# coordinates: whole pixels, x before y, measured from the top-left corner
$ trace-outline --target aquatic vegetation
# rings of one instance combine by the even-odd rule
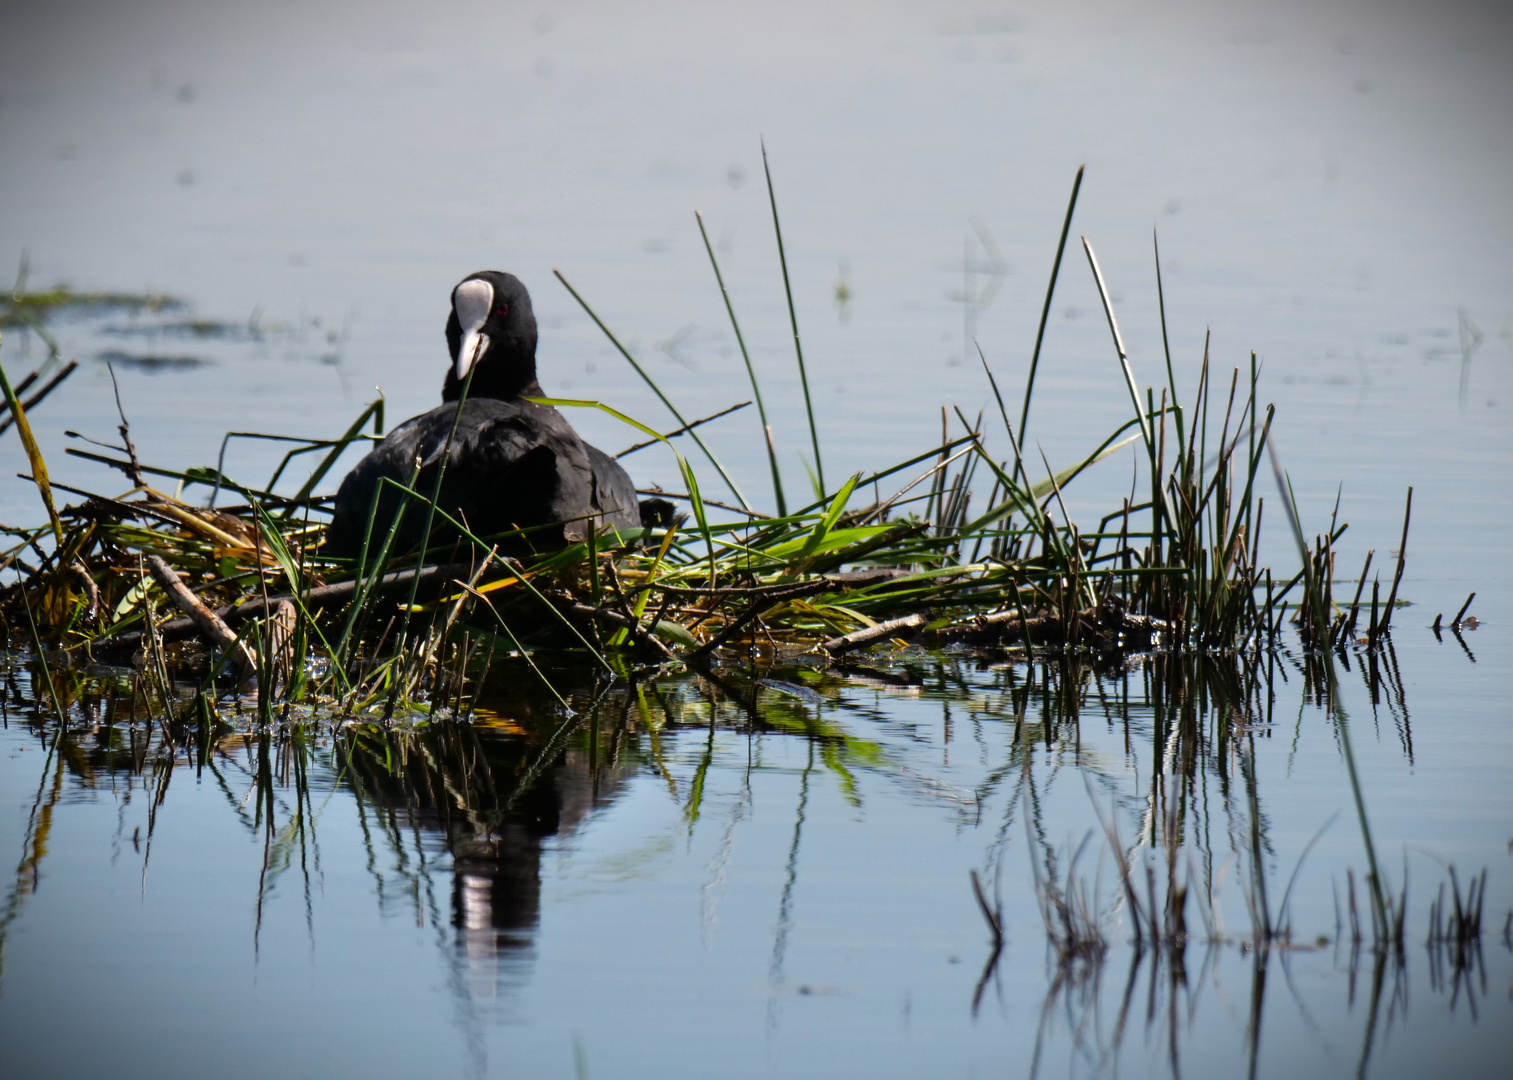
[[[1261,400],[1258,364],[1218,377],[1205,354],[1194,393],[1183,399],[1168,356],[1165,386],[1139,388],[1092,243],[1081,240],[1115,346],[1111,372],[1133,415],[1067,468],[1022,453],[1045,331],[1082,180],[1077,173],[1015,422],[994,370],[981,357],[998,422],[943,408],[941,441],[888,466],[826,486],[820,464],[820,433],[809,410],[814,499],[796,508],[783,482],[759,382],[701,217],[697,222],[745,363],[771,473],[775,515],[753,508],[698,432],[746,403],[689,422],[565,275],[557,277],[678,422],[665,433],[598,400],[537,398],[562,409],[599,409],[623,421],[640,441],[624,453],[660,444],[674,455],[685,489],[649,492],[687,507],[670,522],[638,529],[591,529],[564,548],[524,528],[482,536],[415,487],[388,480],[403,509],[385,528],[372,512],[356,555],[325,549],[331,499],[317,493],[347,449],[383,435],[385,401],[373,400],[340,434],[326,440],[232,431],[213,465],[171,470],[139,461],[123,411],[117,441],[67,451],[124,475],[129,489],[110,495],[52,484],[25,422],[17,423],[50,519],[35,529],[12,529],[0,566],[16,574],[0,595],[8,639],[34,659],[35,706],[66,725],[85,664],[104,662],[131,673],[132,694],[180,745],[208,748],[239,729],[257,734],[259,754],[331,731],[344,773],[373,803],[409,769],[408,790],[448,790],[462,805],[424,799],[405,812],[442,821],[457,861],[488,890],[508,816],[572,745],[597,756],[604,702],[619,702],[619,728],[646,734],[652,767],[670,779],[657,733],[686,714],[710,725],[711,749],[688,786],[682,812],[691,829],[700,816],[720,702],[745,714],[737,723],[805,739],[848,801],[860,802],[859,774],[897,767],[886,747],[823,715],[840,686],[876,679],[896,692],[897,675],[870,665],[864,649],[897,656],[909,641],[1027,670],[1030,678],[1010,691],[1016,745],[1054,744],[1087,704],[1086,672],[1147,664],[1166,759],[1234,758],[1244,784],[1243,884],[1249,933],[1223,931],[1212,866],[1194,875],[1180,787],[1159,795],[1139,837],[1127,846],[1112,815],[1065,859],[1039,830],[1029,832],[1036,899],[1057,966],[1051,997],[1092,985],[1117,939],[1107,899],[1083,868],[1088,847],[1113,853],[1123,933],[1175,973],[1190,940],[1267,952],[1295,948],[1287,884],[1279,902],[1268,874],[1250,729],[1268,723],[1278,660],[1303,672],[1305,696],[1330,711],[1362,834],[1371,951],[1400,964],[1406,938],[1406,879],[1395,893],[1378,860],[1336,671],[1357,655],[1374,694],[1395,678],[1390,629],[1406,558],[1411,488],[1391,584],[1364,594],[1371,554],[1347,603],[1336,592],[1334,549],[1347,526],[1335,516],[1310,544],[1269,436],[1275,411]],[[1128,445],[1144,460],[1146,483],[1088,528],[1069,518],[1064,493],[1085,472]],[[1459,979],[1474,967],[1483,885],[1466,900],[1454,884],[1454,912],[1430,936]],[[1274,479],[1301,568],[1278,575],[1259,561],[1265,486]],[[290,447],[267,481],[252,485],[224,473],[225,447],[232,438],[282,441]],[[491,673],[530,680],[554,717],[543,726],[488,706]],[[532,734],[508,781],[479,771],[489,724]],[[973,872],[973,891],[994,938],[975,996],[980,1003],[1003,949],[1002,907]],[[692,440],[734,501],[717,501],[677,443]],[[265,875],[281,873],[292,832],[271,838]],[[423,550],[402,549],[404,517],[425,520]],[[280,481],[302,459],[316,463],[292,494]],[[1352,874],[1348,890],[1353,941],[1364,939]],[[1041,694],[1039,731],[1022,722],[1031,694]],[[797,323],[786,284],[796,357],[804,373]],[[682,680],[671,696],[656,689],[663,678]],[[18,422],[26,405],[5,385]],[[81,500],[57,509],[55,492]]]
[[[599,532],[565,548],[537,548],[528,529],[481,537],[411,487],[393,482],[405,509],[386,532],[370,523],[357,556],[335,557],[322,548],[330,499],[315,493],[347,448],[383,434],[383,400],[374,401],[335,438],[315,440],[237,431],[226,437],[286,441],[291,448],[266,482],[249,485],[223,473],[225,442],[215,465],[173,471],[139,461],[123,412],[118,443],[67,452],[116,470],[131,484],[126,492],[105,494],[51,485],[38,452],[32,474],[49,509],[56,492],[82,500],[50,513],[46,527],[14,530],[0,567],[18,572],[0,599],[11,639],[75,659],[90,656],[189,665],[209,688],[256,682],[266,709],[322,705],[347,716],[409,709],[458,712],[496,653],[574,648],[621,675],[641,665],[700,665],[720,654],[831,656],[904,640],[1024,653],[1234,652],[1257,659],[1274,647],[1290,612],[1306,647],[1318,653],[1353,641],[1364,612],[1368,649],[1385,640],[1402,573],[1407,529],[1385,605],[1377,582],[1366,608],[1362,594],[1370,557],[1348,606],[1335,601],[1333,547],[1347,526],[1335,520],[1308,545],[1268,437],[1274,409],[1261,403],[1258,365],[1218,378],[1205,355],[1195,393],[1184,405],[1167,352],[1166,385],[1139,389],[1092,244],[1081,241],[1104,305],[1116,357],[1110,372],[1129,397],[1133,416],[1060,471],[1022,453],[1048,317],[1083,179],[1079,169],[1058,245],[1016,424],[992,367],[981,361],[1002,425],[943,408],[941,442],[895,463],[826,488],[811,408],[814,500],[789,508],[758,382],[712,247],[708,254],[750,378],[772,476],[776,515],[755,511],[699,436],[698,427],[730,410],[689,423],[566,277],[557,277],[680,422],[666,434],[594,400],[539,399],[563,408],[598,408],[616,417],[674,453],[686,490],[657,493],[685,504],[688,512],[665,527]],[[1089,528],[1070,519],[1062,496],[1083,472],[1132,443],[1144,454],[1148,484]],[[1303,565],[1296,574],[1276,576],[1258,560],[1268,456]],[[736,501],[715,501],[674,440],[694,440]],[[428,550],[399,550],[403,515],[427,519]],[[317,463],[292,495],[277,491],[289,466],[313,454]],[[796,357],[804,373],[797,323],[786,281]],[[780,255],[783,247],[769,173],[768,192]],[[8,392],[12,413],[24,417],[25,404]]]

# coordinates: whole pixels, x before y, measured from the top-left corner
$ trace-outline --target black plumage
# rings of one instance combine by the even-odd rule
[[[538,528],[529,539],[535,548],[551,548],[582,538],[591,528],[609,526],[625,531],[663,520],[672,507],[658,499],[643,508],[628,475],[615,459],[583,441],[558,410],[523,399],[544,396],[536,378],[537,327],[526,288],[514,275],[489,270],[471,275],[454,288],[446,336],[453,363],[443,384],[443,405],[403,422],[353,468],[339,488],[326,544],[330,552],[354,554],[361,548],[375,494],[379,498],[370,546],[381,544],[401,501],[398,491],[379,482],[386,477],[430,496],[444,455],[447,459],[437,504],[479,536],[492,536],[516,527],[530,529],[562,523],[561,528]],[[403,551],[421,542],[425,507],[412,503],[402,520],[393,551]],[[472,381],[459,415],[457,403],[471,371]],[[448,534],[439,520],[432,525],[435,539]]]

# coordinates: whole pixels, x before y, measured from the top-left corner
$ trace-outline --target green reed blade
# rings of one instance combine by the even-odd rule
[[[1256,432],[1257,388],[1259,376],[1259,370],[1256,351],[1252,350],[1250,354],[1250,382],[1248,403],[1250,412],[1250,422],[1249,426],[1250,440],[1250,456],[1253,461],[1256,457],[1257,451]],[[1247,530],[1251,528],[1252,514],[1251,507],[1247,499],[1244,509]]]
[[[383,398],[380,396],[365,409],[341,436],[332,445],[331,451],[318,465],[294,496],[296,502],[306,499],[334,465],[337,460],[350,444],[357,439],[366,423],[372,418],[376,423],[381,423],[380,414],[383,407]],[[294,505],[285,509],[283,516],[287,517],[293,513]]]
[[[814,470],[817,488],[822,498],[826,490],[821,455],[806,368],[800,338],[783,241],[766,147],[763,140],[761,147],[764,170],[772,215],[793,339],[815,459]]]
[[[659,387],[559,270],[553,269],[554,274],[646,384],[650,387],[659,399],[669,410],[703,452],[742,507],[751,510],[749,503],[713,453]],[[642,427],[647,433],[660,436],[652,429]]]
[[[772,441],[770,427],[753,365],[737,319],[729,293],[707,232],[702,214],[696,210],[695,217],[720,290],[722,298],[750,380],[767,448],[778,516],[787,516],[786,504],[775,447]]]
[[[307,588],[307,584],[283,537],[277,530],[272,519],[261,506],[254,501],[253,505],[257,524],[275,559],[289,581],[291,595],[301,618],[301,625],[314,632],[329,656],[333,654],[331,647],[307,606],[303,594]],[[346,674],[339,666],[335,666],[336,673],[346,689],[350,692],[351,686]]]
[[[1022,463],[1020,446],[1012,425],[1007,416],[1005,405],[993,372],[987,362],[981,346],[977,345],[979,356],[989,381],[1007,435],[1014,453],[1015,466],[1013,473],[1019,475],[1027,487],[1029,482]]]
[[[453,422],[438,462],[435,478],[426,509],[418,550],[423,555],[427,550],[437,510],[442,483],[450,461],[451,452],[477,367],[476,363],[470,367],[460,393],[454,413]],[[403,650],[422,576],[417,572],[412,578],[408,601],[404,607],[395,641],[396,650]],[[384,718],[385,724],[391,719],[397,700],[398,683],[397,681],[386,703]]]
[[[1135,414],[1140,423],[1141,433],[1151,457],[1154,461],[1154,447],[1152,434],[1145,420],[1145,411],[1142,406],[1137,385],[1104,279],[1091,244],[1084,235],[1081,240],[1091,268],[1110,330]]]
[[[801,565],[810,555],[814,554],[838,521],[860,477],[859,473],[851,476],[834,498],[824,517],[815,526],[809,538],[796,556],[796,562]]]
[[[1090,241],[1084,236],[1081,238],[1095,281],[1111,332],[1131,400],[1146,446],[1152,474],[1152,487],[1160,493],[1160,501],[1152,510],[1159,508],[1164,513],[1167,523],[1177,520],[1166,491],[1159,481],[1160,469],[1157,459],[1153,433],[1147,420],[1146,411],[1142,406],[1137,385],[1107,287]],[[1159,519],[1152,528],[1155,535],[1163,532]]]
[[[1045,332],[1062,261],[1086,164],[1079,166],[1075,178],[1056,252],[1038,327],[1027,379],[1019,429],[1021,440],[1025,437],[1032,395]]]
[[[23,408],[3,368],[0,364],[0,390],[9,406],[17,432],[29,461],[33,480],[48,514],[58,545],[63,544],[63,529],[54,502],[46,464]]]
[[[1157,231],[1153,227],[1153,244],[1157,286],[1158,290],[1158,307],[1171,401],[1175,407],[1179,402],[1169,341],[1167,318],[1164,300],[1164,289]],[[1176,411],[1176,423],[1179,461],[1186,451],[1186,437],[1184,420],[1180,406]]]

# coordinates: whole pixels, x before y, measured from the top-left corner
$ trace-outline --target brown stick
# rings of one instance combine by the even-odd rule
[[[611,608],[598,608],[576,602],[566,609],[576,615],[589,619],[602,619],[620,627],[626,628],[635,643],[649,647],[653,651],[658,653],[664,661],[671,661],[678,658],[662,641],[655,637],[651,627],[639,626],[635,620]]]
[[[637,451],[684,434],[697,427],[753,404],[748,400],[729,407],[714,414],[693,421],[656,439],[649,440],[638,443],[616,454],[614,458],[619,459]]]
[[[267,693],[274,698],[288,686],[298,661],[293,652],[294,637],[297,624],[297,610],[292,602],[285,600],[278,604],[264,622],[265,634],[264,646],[266,655],[270,657]]]
[[[203,637],[213,645],[226,651],[238,650],[243,663],[255,671],[258,663],[252,652],[217,614],[206,606],[183,582],[177,573],[158,555],[147,555],[147,563],[152,576],[194,625]]]
[[[278,607],[280,603],[297,599],[292,594],[271,595],[265,600],[259,596],[236,605],[217,609],[214,614],[229,625],[265,615]],[[297,597],[308,609],[332,607],[345,602],[351,598],[359,582],[350,580],[313,588]],[[458,574],[465,576],[470,568],[465,564],[436,564],[423,567],[419,571],[423,586],[432,587],[450,580]],[[181,640],[197,633],[197,626],[190,617],[168,621],[156,629],[164,641]],[[408,586],[416,571],[412,569],[387,573],[376,588],[386,593]],[[142,636],[139,631],[131,631],[114,637],[87,643],[93,648],[117,648],[136,644]]]
[[[126,418],[119,394],[119,388],[113,365],[107,362],[107,369],[110,374],[119,417],[121,421],[118,430],[123,440],[124,447],[128,455],[129,463],[124,470],[136,488],[147,488],[142,471],[133,441],[130,436],[129,423]]]
[[[704,505],[712,506],[742,514],[752,519],[765,520],[770,520],[772,516],[744,508],[732,505],[701,496],[701,501]],[[691,496],[686,493],[667,492],[656,488],[649,489],[636,489],[638,494],[687,501],[691,501]]]
[[[35,394],[22,403],[23,411],[29,411],[44,399],[77,369],[79,362],[75,360],[70,362]],[[0,435],[8,430],[14,422],[14,416],[10,415],[8,402],[0,410],[4,415],[4,419],[0,421]],[[15,390],[18,394],[24,391],[35,378],[35,371]]]
[[[713,638],[683,657],[687,662],[702,658],[732,639],[748,624],[763,612],[782,602],[825,591],[832,587],[826,581],[821,579],[796,584],[782,594],[769,594],[758,598]]]
[[[927,624],[928,620],[924,614],[915,613],[910,615],[880,623],[842,636],[830,639],[822,643],[822,647],[833,657],[882,639],[912,633]]]

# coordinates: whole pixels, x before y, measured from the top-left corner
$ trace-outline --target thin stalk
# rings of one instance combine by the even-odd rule
[[[699,435],[630,353],[578,292],[571,285],[559,270],[554,269],[553,273],[653,392],[684,428],[711,463],[742,507],[749,510],[750,505],[718,460]],[[658,434],[647,429],[652,434]]]
[[[1158,294],[1158,305],[1164,351],[1170,391],[1174,405],[1177,401],[1177,391],[1169,341],[1167,319],[1164,301],[1164,291],[1157,230],[1153,228],[1153,243]],[[1186,451],[1185,426],[1181,410],[1178,407],[1176,421],[1179,461]]]
[[[1084,235],[1081,239],[1091,267],[1121,365],[1133,406],[1146,447],[1152,473],[1159,474],[1154,437],[1141,404],[1137,385],[1107,288],[1093,249]],[[1152,487],[1160,493],[1160,504],[1153,503],[1153,515],[1158,509],[1164,512],[1167,522],[1177,521],[1165,489],[1155,480]],[[1161,533],[1161,522],[1159,518],[1152,523],[1153,536]]]
[[[417,566],[427,550],[442,485],[454,440],[477,368],[476,362],[470,366],[457,403],[452,426],[438,464],[418,547]],[[412,578],[410,593],[403,612],[396,641],[396,648],[402,651],[418,593],[421,576],[418,572]],[[386,723],[390,720],[397,701],[399,682],[397,679],[386,703],[384,719]]]
[[[1091,268],[1113,339],[1135,413],[1140,422],[1141,433],[1154,464],[1154,449],[1152,433],[1146,422],[1140,399],[1137,385],[1104,279],[1093,249],[1087,238],[1083,236],[1081,240]]]
[[[1030,485],[1022,464],[1019,443],[1015,435],[1013,427],[1007,415],[1003,399],[992,371],[987,362],[981,346],[977,343],[977,349],[991,388],[1015,456],[1015,468],[1013,472],[1021,477],[1027,489]],[[988,505],[992,505],[991,497]]]
[[[1078,166],[1054,261],[1038,327],[1027,380],[1019,428],[1021,440],[1025,437],[1031,400],[1046,327],[1062,260],[1086,164]]]
[[[1252,471],[1254,471],[1257,454],[1256,420],[1257,406],[1257,388],[1259,373],[1256,351],[1252,350],[1250,354],[1250,391],[1249,398],[1250,422],[1249,426],[1250,448],[1250,456],[1252,463]],[[1252,519],[1252,508],[1248,493],[1244,506],[1245,522],[1247,530],[1251,529]]]
[[[1394,576],[1381,624],[1376,628],[1376,636],[1380,636],[1390,625],[1399,584],[1404,570],[1407,541],[1410,521],[1413,489],[1410,485],[1407,494],[1402,534]],[[1372,643],[1375,644],[1375,636]]]
[[[1328,650],[1326,636],[1325,647],[1319,648],[1317,641],[1310,641],[1308,647],[1318,649],[1324,669],[1328,706],[1334,718],[1370,869],[1370,883],[1374,914],[1381,925],[1387,925],[1387,903],[1354,754],[1349,729],[1349,719],[1339,699],[1333,653]],[[1305,584],[1309,594],[1308,607],[1318,607],[1317,582],[1314,574],[1289,484],[1284,486],[1279,458],[1274,444],[1268,441],[1265,447],[1270,455],[1294,536],[1304,563]]]
[[[751,384],[766,442],[773,483],[778,516],[787,516],[786,505],[775,448],[770,435],[770,428],[754,368],[742,333],[701,213],[696,210],[695,214],[699,229],[715,275]]]
[[[62,525],[54,503],[46,464],[22,406],[4,370],[0,364],[0,388],[8,405],[19,436],[29,460],[33,479],[49,517],[58,545],[62,545],[64,539]]]
[[[826,491],[823,468],[805,362],[802,351],[784,246],[766,148],[764,140],[761,149],[768,192],[791,326],[815,460],[815,471],[821,495]]]

